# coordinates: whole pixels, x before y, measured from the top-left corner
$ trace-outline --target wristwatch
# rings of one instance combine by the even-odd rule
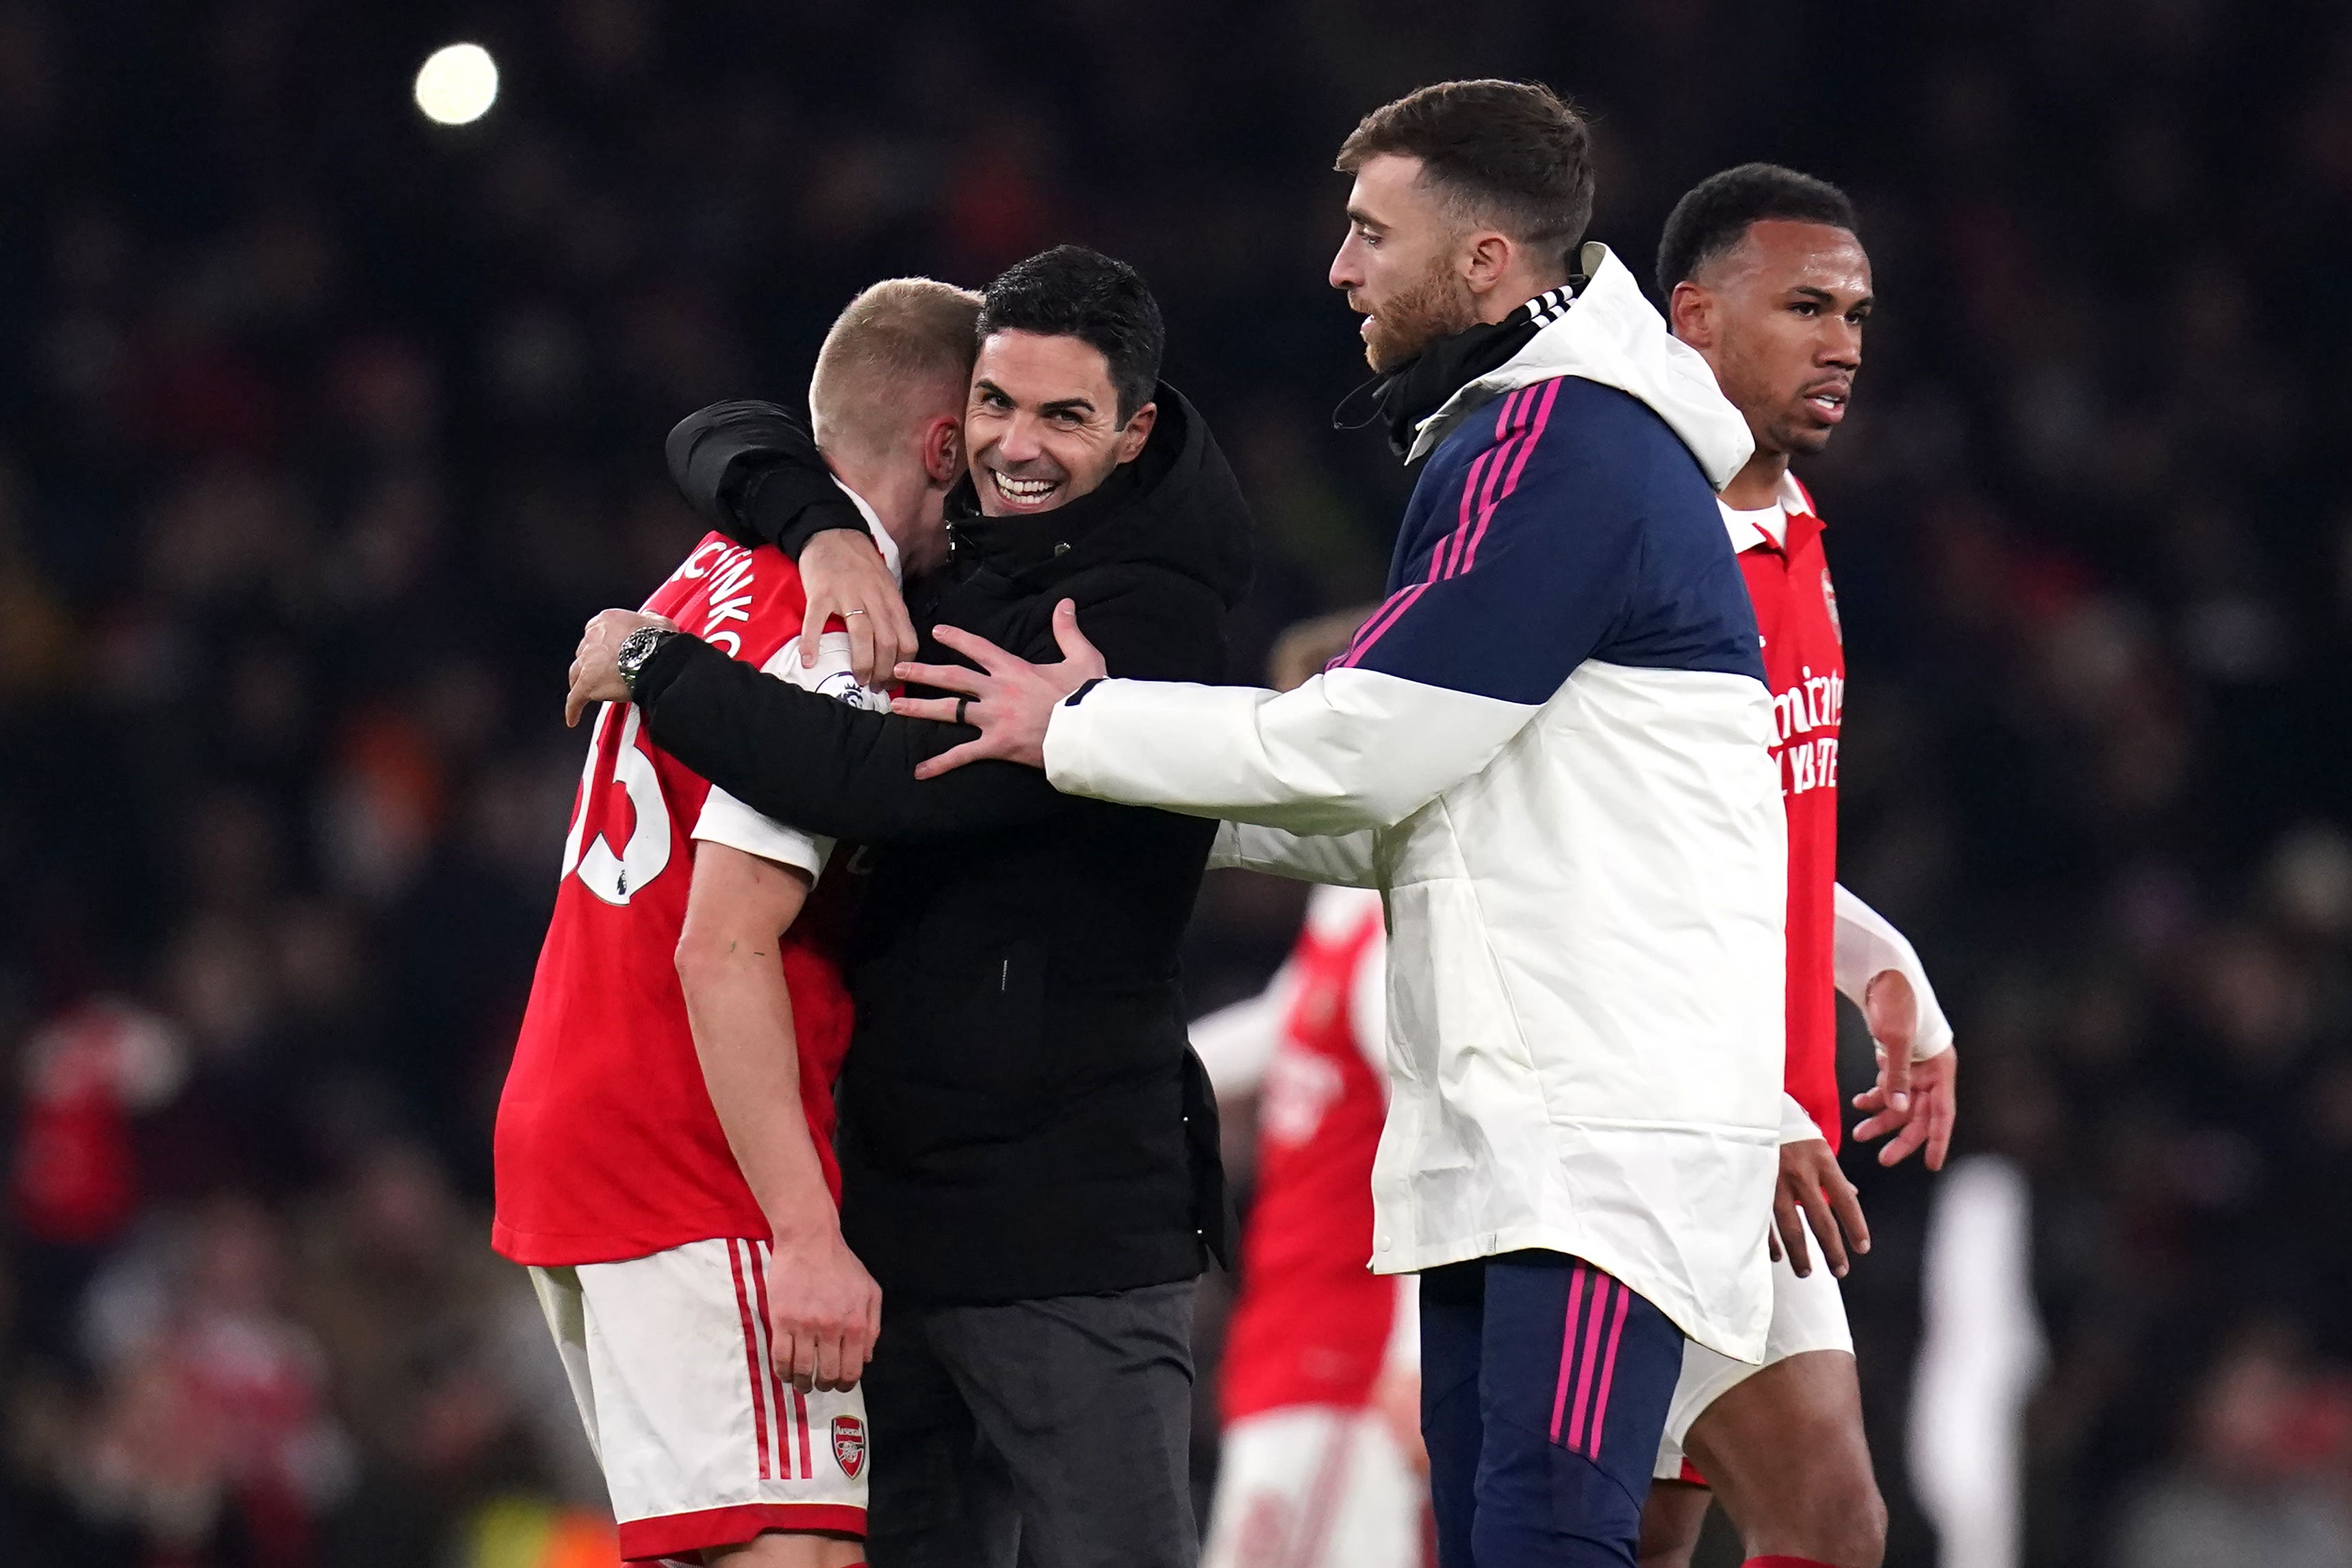
[[[647,626],[632,632],[621,644],[616,656],[616,663],[622,682],[628,689],[634,701],[637,678],[644,666],[668,638],[678,634],[675,629],[654,626]]]

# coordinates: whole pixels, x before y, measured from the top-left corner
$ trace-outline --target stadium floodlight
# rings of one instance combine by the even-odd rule
[[[457,43],[438,49],[425,61],[415,81],[415,98],[419,110],[430,120],[444,125],[462,125],[478,120],[493,106],[499,80],[496,64],[487,50],[473,43]]]

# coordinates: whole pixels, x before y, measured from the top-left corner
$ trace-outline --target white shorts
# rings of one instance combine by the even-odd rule
[[[1682,1478],[1685,1457],[1683,1444],[1694,1422],[1722,1395],[1767,1366],[1810,1351],[1838,1351],[1852,1354],[1853,1340],[1839,1282],[1831,1270],[1801,1212],[1801,1223],[1806,1223],[1812,1272],[1800,1278],[1785,1254],[1772,1265],[1773,1303],[1764,1360],[1759,1364],[1742,1363],[1685,1339],[1682,1369],[1673,1396],[1654,1479]]]
[[[1202,1568],[1424,1568],[1428,1561],[1427,1485],[1409,1466],[1385,1420],[1370,1410],[1311,1405],[1271,1410],[1236,1421],[1223,1430],[1218,1479]]]
[[[765,1531],[821,1531],[864,1537],[869,1457],[863,1391],[799,1393],[775,1375],[768,1356],[766,1243],[714,1239],[691,1243],[636,1260],[530,1270],[611,1495],[623,1557],[634,1561],[694,1557],[703,1548],[741,1543]]]

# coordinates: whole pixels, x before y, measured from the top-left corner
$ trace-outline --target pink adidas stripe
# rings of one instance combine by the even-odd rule
[[[1579,1261],[1573,1268],[1570,1291],[1563,1323],[1563,1343],[1549,1430],[1550,1441],[1560,1442],[1563,1416],[1571,1380],[1579,1311],[1586,1282],[1586,1267]]]
[[[1445,560],[1444,575],[1450,579],[1462,570],[1463,552],[1476,518],[1486,516],[1496,501],[1495,490],[1509,460],[1517,413],[1525,408],[1530,389],[1517,389],[1503,400],[1496,427],[1496,445],[1484,454],[1486,474],[1482,492],[1475,469],[1465,487],[1458,527],[1435,555]],[[1472,503],[1473,492],[1478,492],[1475,509]]]
[[[1429,570],[1423,580],[1391,595],[1358,631],[1346,654],[1335,664],[1335,667],[1352,667],[1386,630],[1415,601],[1429,585],[1440,580],[1445,552],[1444,542],[1433,552]],[[1469,497],[1476,484],[1478,473],[1491,455],[1491,450],[1474,462],[1465,490],[1461,514],[1465,523],[1469,513]]]
[[[1601,1458],[1603,1435],[1614,1366],[1631,1296],[1630,1290],[1621,1285],[1618,1291],[1608,1339],[1602,1360],[1601,1380],[1597,1393],[1589,1455],[1597,1461]]]
[[[1593,1296],[1582,1337],[1582,1354],[1566,1444],[1572,1450],[1583,1449],[1585,1427],[1590,1415],[1604,1314],[1613,1291],[1623,1288],[1603,1273]]]
[[[1503,400],[1496,424],[1497,444],[1478,455],[1466,474],[1454,529],[1432,550],[1429,570],[1423,580],[1394,593],[1360,628],[1347,653],[1329,668],[1355,667],[1430,585],[1469,570],[1495,510],[1514,491],[1536,444],[1545,430],[1560,382],[1557,379],[1517,390]],[[1522,430],[1513,427],[1528,417],[1531,404],[1535,414]]]
[[[1467,473],[1457,512],[1457,527],[1433,550],[1427,580],[1433,582],[1454,575],[1454,559],[1461,542],[1470,529],[1481,502],[1478,497],[1482,483],[1491,479],[1500,467],[1499,458],[1505,448],[1498,444],[1479,455]]]
[[[1466,572],[1475,563],[1475,554],[1496,507],[1514,492],[1528,462],[1546,428],[1560,382],[1556,379],[1542,384],[1542,398],[1530,427],[1521,439],[1508,476],[1494,503],[1483,510],[1476,530],[1468,540],[1463,552],[1460,570]]]
[[[1482,519],[1490,514],[1496,499],[1496,491],[1520,437],[1515,423],[1531,398],[1532,389],[1518,389],[1504,400],[1504,408],[1497,420],[1496,444],[1481,456],[1486,460],[1483,486],[1475,469],[1465,485],[1458,527],[1436,554],[1445,561],[1444,577],[1459,575],[1466,542]]]
[[[1362,656],[1396,619],[1402,615],[1430,585],[1423,580],[1401,591],[1383,605],[1360,632],[1349,653],[1337,662],[1335,667],[1354,667]]]

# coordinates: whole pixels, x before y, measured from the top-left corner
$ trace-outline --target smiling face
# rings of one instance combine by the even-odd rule
[[[1869,260],[1853,232],[1831,225],[1777,219],[1753,223],[1738,245],[1698,268],[1693,278],[1676,286],[1671,304],[1674,330],[1706,358],[1724,393],[1745,415],[1760,452],[1794,455],[1821,452],[1843,418],[1862,359],[1863,328],[1874,307]]]
[[[1360,328],[1368,361],[1375,371],[1388,374],[1439,339],[1465,329],[1478,321],[1477,302],[1464,272],[1466,235],[1439,193],[1423,182],[1422,159],[1391,152],[1370,158],[1357,171],[1347,207],[1349,230],[1328,272],[1330,286],[1345,290],[1348,307],[1364,316]]]
[[[964,426],[972,477],[983,514],[993,517],[1049,511],[1096,489],[1118,466],[1140,454],[1156,419],[1156,405],[1147,402],[1122,421],[1108,360],[1102,352],[1078,337],[1003,330],[983,340],[973,370]]]

